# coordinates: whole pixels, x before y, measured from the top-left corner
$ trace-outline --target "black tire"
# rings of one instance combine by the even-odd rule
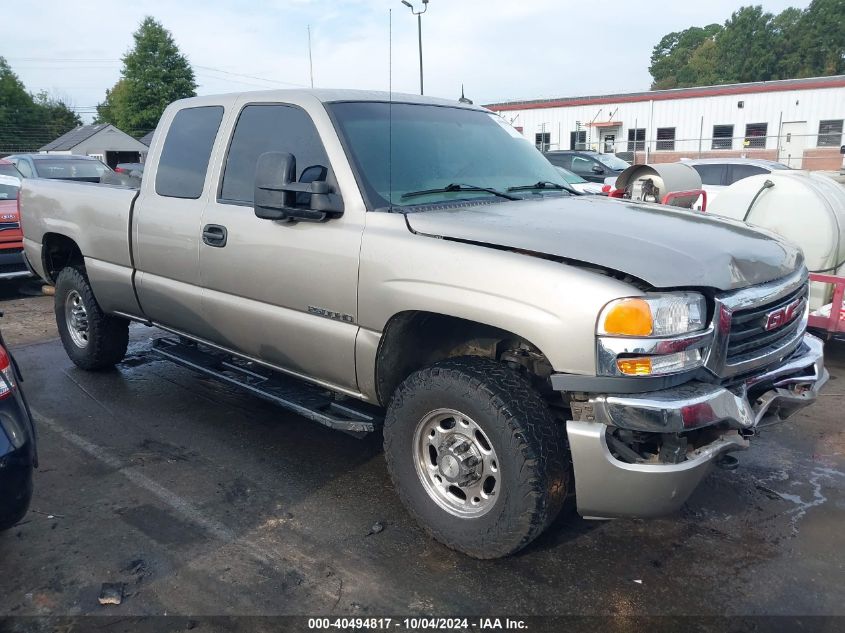
[[[489,559],[513,554],[531,542],[553,521],[562,508],[569,484],[569,461],[564,429],[526,378],[499,362],[478,357],[461,357],[443,361],[415,372],[398,387],[388,408],[384,428],[384,446],[389,472],[403,504],[427,533],[448,547],[476,558]],[[429,413],[442,408],[453,409],[471,418],[486,435],[496,454],[501,484],[492,506],[485,514],[475,517],[460,517],[446,511],[430,496],[417,472],[416,428]]]
[[[58,330],[64,347],[71,360],[79,367],[86,370],[100,370],[112,367],[124,358],[128,344],[128,320],[104,314],[94,295],[89,282],[83,270],[73,267],[65,267],[58,276],[55,291],[55,313]],[[80,298],[87,317],[87,344],[83,345],[74,340],[66,314],[66,305],[69,297],[75,293]]]

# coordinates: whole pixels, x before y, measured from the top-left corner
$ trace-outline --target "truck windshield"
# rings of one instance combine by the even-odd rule
[[[375,102],[341,102],[328,105],[356,170],[358,178],[372,208],[421,205],[485,198],[502,202],[506,200],[482,188],[505,192],[510,188],[531,185],[541,182],[566,185],[559,172],[528,142],[515,130],[495,115],[477,110],[429,105]],[[565,191],[549,188],[520,191],[519,197],[538,195],[568,195]],[[417,194],[423,191],[432,191],[424,195]]]

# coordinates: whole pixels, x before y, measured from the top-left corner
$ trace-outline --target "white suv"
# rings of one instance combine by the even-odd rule
[[[723,158],[695,159],[680,159],[683,163],[691,166],[698,172],[702,181],[702,188],[706,191],[709,205],[722,189],[742,179],[752,176],[770,173],[777,170],[787,170],[792,168],[778,162],[764,159],[732,158],[727,157]],[[701,198],[695,204],[693,208],[701,209]]]

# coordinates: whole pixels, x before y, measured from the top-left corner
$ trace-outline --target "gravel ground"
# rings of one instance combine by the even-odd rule
[[[58,338],[53,311],[53,296],[43,296],[42,284],[29,280],[24,281],[0,282],[0,310],[3,314],[0,325],[6,343],[12,348],[29,343]]]

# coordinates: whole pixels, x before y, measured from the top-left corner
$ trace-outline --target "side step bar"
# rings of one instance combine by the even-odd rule
[[[248,361],[200,344],[167,338],[156,338],[153,343],[152,351],[168,360],[245,390],[309,419],[320,423],[331,428],[357,434],[372,432],[383,423],[383,416],[377,407],[352,400],[328,390]]]

